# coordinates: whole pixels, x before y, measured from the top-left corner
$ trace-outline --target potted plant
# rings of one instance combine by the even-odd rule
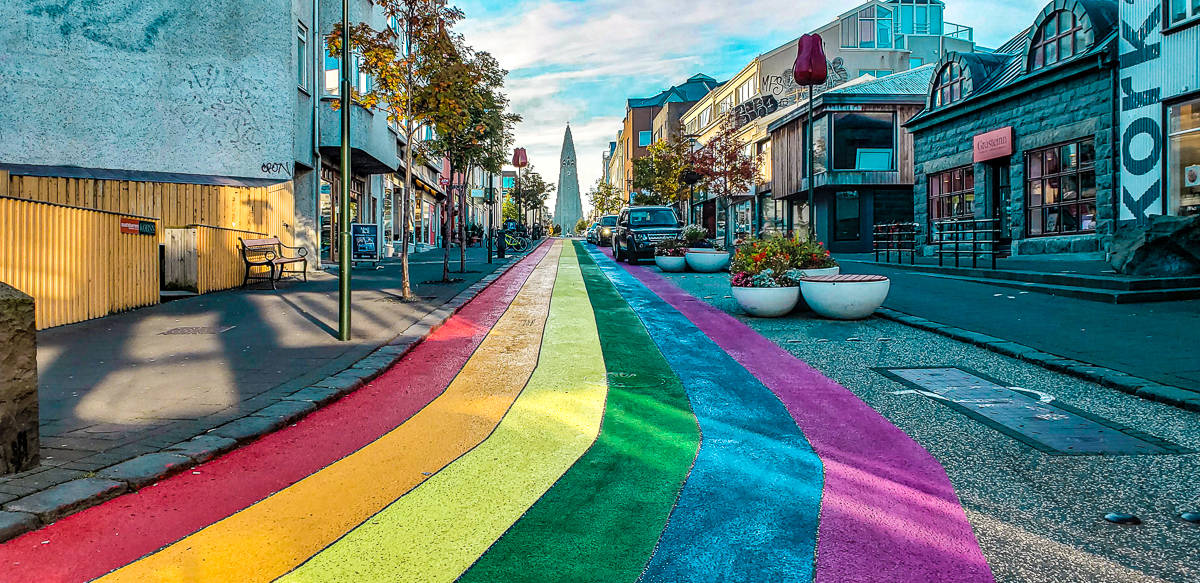
[[[680,236],[688,249],[712,249],[713,245],[707,238],[708,234],[705,228],[696,224],[690,224],[683,227],[680,233]]]
[[[792,267],[799,270],[802,277],[826,275],[838,275],[840,271],[840,266],[821,242],[815,241],[811,234],[805,241],[797,243],[794,251],[796,255]]]
[[[655,244],[655,253],[654,260],[656,265],[664,272],[681,272],[685,270],[686,264],[685,254],[687,250],[685,241],[679,239],[666,239]]]
[[[756,317],[778,317],[789,313],[797,304],[800,298],[799,280],[804,274],[794,266],[799,262],[799,243],[791,239],[778,237],[774,238],[750,240],[737,248],[730,262],[732,296],[746,312]]]

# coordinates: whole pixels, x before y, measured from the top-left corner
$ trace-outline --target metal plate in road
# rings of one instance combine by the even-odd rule
[[[1087,455],[1172,454],[1190,451],[1174,444],[1063,404],[1055,403],[1052,395],[1005,385],[969,371],[953,367],[932,368],[898,368],[880,369],[884,374],[915,389],[901,392],[921,394],[941,402],[1047,453]]]

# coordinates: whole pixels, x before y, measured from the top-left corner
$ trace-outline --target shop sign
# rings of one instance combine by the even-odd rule
[[[471,197],[474,198],[481,198],[479,199],[485,198],[485,193],[484,189],[480,188],[472,188],[471,191]]]
[[[352,261],[379,262],[378,231],[378,225],[374,224],[351,223],[352,250]]]
[[[122,217],[120,220],[120,232],[126,234],[143,235],[147,235],[151,236],[156,235],[156,224],[152,221],[143,220],[132,218]]]
[[[1119,219],[1136,221],[1144,225],[1150,214],[1162,213],[1163,186],[1161,178],[1164,135],[1162,126],[1161,87],[1152,82],[1163,68],[1174,64],[1161,62],[1161,11],[1165,2],[1120,2],[1119,10],[1121,31],[1119,49],[1120,78],[1118,88],[1121,113],[1121,137],[1119,148],[1121,165]]]
[[[1014,151],[1014,131],[1012,126],[1002,128],[974,136],[974,142],[973,146],[974,156],[973,161],[977,163],[1012,155]]]

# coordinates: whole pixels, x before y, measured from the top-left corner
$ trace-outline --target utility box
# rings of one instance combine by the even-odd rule
[[[0,281],[0,475],[29,470],[38,464],[39,450],[39,425],[35,314],[33,298]]]

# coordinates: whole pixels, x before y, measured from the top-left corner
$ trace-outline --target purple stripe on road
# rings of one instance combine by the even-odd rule
[[[819,528],[815,583],[842,583],[856,581],[983,583],[995,581],[953,488],[942,466],[924,448],[850,392],[728,314],[703,302],[646,268],[630,266],[626,269],[691,321],[780,398],[824,463],[825,477]]]

